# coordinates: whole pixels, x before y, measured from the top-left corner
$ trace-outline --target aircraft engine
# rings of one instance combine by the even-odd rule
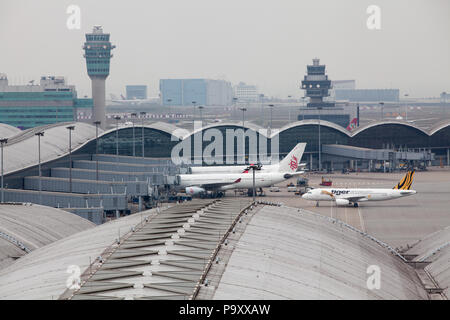
[[[343,199],[336,199],[336,203],[338,206],[342,206],[349,205],[350,201],[349,203],[349,200]]]
[[[206,190],[200,187],[193,186],[191,187],[186,187],[186,194],[195,195],[200,193],[204,193],[205,191]]]

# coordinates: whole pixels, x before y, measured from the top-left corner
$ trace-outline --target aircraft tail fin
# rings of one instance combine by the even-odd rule
[[[402,190],[410,190],[411,186],[412,186],[415,170],[410,170],[412,171],[408,171],[404,177],[402,179],[393,189]]]
[[[278,171],[281,172],[296,172],[298,168],[306,146],[306,143],[298,143],[291,151],[279,164]]]
[[[120,94],[122,100],[126,100],[124,96],[122,95],[124,94]]]

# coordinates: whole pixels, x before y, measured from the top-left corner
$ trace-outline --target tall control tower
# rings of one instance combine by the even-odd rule
[[[325,65],[320,65],[320,60],[316,58],[313,61],[313,65],[307,65],[307,74],[302,82],[302,89],[306,90],[305,96],[309,97],[310,101],[307,106],[311,108],[320,108],[333,107],[336,105],[332,102],[324,102],[322,98],[329,96],[329,89],[331,89],[331,82],[328,77],[325,73]]]
[[[103,30],[101,26],[94,26],[92,33],[86,33],[86,41],[83,47],[85,52],[84,57],[86,58],[86,62],[88,74],[92,81],[93,113],[93,121],[101,121],[101,128],[105,129],[106,125],[105,96],[105,81],[109,74],[110,66],[110,60],[112,57],[111,50],[116,47],[110,43],[110,34],[103,33]]]

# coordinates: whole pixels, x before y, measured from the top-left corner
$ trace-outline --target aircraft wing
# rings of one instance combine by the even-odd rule
[[[199,187],[203,188],[206,190],[215,190],[220,188],[221,187],[233,184],[238,183],[241,181],[241,178],[239,178],[233,182],[215,183],[208,183],[199,185]]]
[[[355,197],[356,196],[351,197],[352,196],[348,197],[344,197],[343,199],[345,199],[349,201],[350,202],[354,202],[352,203],[357,202],[366,201],[369,199],[365,196],[361,196]]]
[[[344,199],[349,201],[350,202],[354,202],[367,201],[369,196],[371,195],[367,196],[361,195],[363,196],[345,196],[338,198],[340,199]],[[324,191],[323,189],[322,194],[326,194],[330,196],[331,198],[336,199],[334,194],[325,190]]]

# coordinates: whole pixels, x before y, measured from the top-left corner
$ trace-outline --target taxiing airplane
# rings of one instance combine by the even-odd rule
[[[190,173],[194,174],[219,173],[247,173],[251,170],[249,165],[238,165],[236,166],[206,166],[190,167]],[[298,143],[284,159],[293,159],[298,165],[298,167],[303,167],[307,165],[303,163],[298,164],[302,156],[305,149],[306,143]],[[280,167],[280,163],[269,165],[262,165],[258,164],[262,172],[278,172]]]
[[[251,190],[253,187],[253,174],[245,173],[212,173],[208,174],[181,174],[177,176],[177,183],[179,188],[185,188],[186,193],[192,195],[204,193],[208,191],[217,192],[221,192],[233,189],[247,189]],[[268,187],[304,173],[304,171],[297,171],[299,162],[302,157],[306,143],[299,143],[293,150],[293,151],[278,164],[276,164],[276,171],[255,171],[255,187],[258,188]]]
[[[354,207],[358,207],[358,202],[371,201],[382,201],[395,199],[416,194],[416,190],[410,190],[413,180],[415,171],[413,170],[408,172],[399,183],[392,189],[386,189],[376,188],[372,189],[358,188],[319,188],[310,190],[302,196],[303,199],[317,201],[317,207],[319,202],[320,201],[334,201],[339,206],[350,205],[351,203]]]

